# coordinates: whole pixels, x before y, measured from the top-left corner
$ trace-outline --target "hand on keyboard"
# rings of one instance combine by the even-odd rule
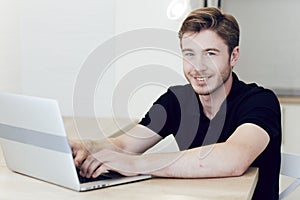
[[[99,176],[95,178],[89,178],[83,177],[79,174],[80,170],[79,168],[76,168],[80,183],[84,183],[96,181],[111,179],[120,178],[125,176],[117,172],[113,171],[109,171],[105,173],[103,173]]]

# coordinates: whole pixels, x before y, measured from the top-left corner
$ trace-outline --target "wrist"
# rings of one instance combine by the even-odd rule
[[[83,139],[82,144],[88,153],[94,153],[98,151],[99,147],[97,144],[97,141],[91,140],[84,140]]]

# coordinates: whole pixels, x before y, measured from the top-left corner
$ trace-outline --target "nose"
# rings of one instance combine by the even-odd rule
[[[197,56],[194,62],[195,63],[192,63],[195,70],[199,71],[203,71],[207,70],[208,66],[209,62],[208,64],[207,58],[206,58],[203,56],[199,56],[201,55]]]

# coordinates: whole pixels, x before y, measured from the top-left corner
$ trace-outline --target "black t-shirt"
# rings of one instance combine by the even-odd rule
[[[189,84],[182,86],[178,86],[170,87],[167,92],[160,97],[153,105],[140,123],[154,131],[163,137],[173,134],[180,149],[181,150],[189,149],[205,145],[226,141],[241,124],[248,123],[252,123],[257,125],[264,129],[269,135],[270,141],[266,148],[250,166],[259,167],[259,179],[252,199],[264,199],[269,200],[278,199],[279,185],[280,159],[281,133],[281,117],[280,106],[277,98],[274,93],[270,90],[260,87],[253,83],[247,84],[239,80],[233,72],[233,84],[230,92],[215,117],[211,120],[206,117],[203,111],[203,108],[197,94]]]

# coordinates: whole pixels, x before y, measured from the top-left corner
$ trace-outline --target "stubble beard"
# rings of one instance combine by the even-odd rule
[[[226,76],[223,76],[221,75],[222,80],[219,85],[218,85],[212,89],[210,89],[207,83],[207,88],[208,88],[207,92],[197,92],[195,87],[195,89],[194,89],[198,95],[202,96],[206,96],[211,95],[214,93],[222,87],[224,86],[224,85],[229,79],[232,72],[232,70],[228,70],[227,72],[226,70]]]

